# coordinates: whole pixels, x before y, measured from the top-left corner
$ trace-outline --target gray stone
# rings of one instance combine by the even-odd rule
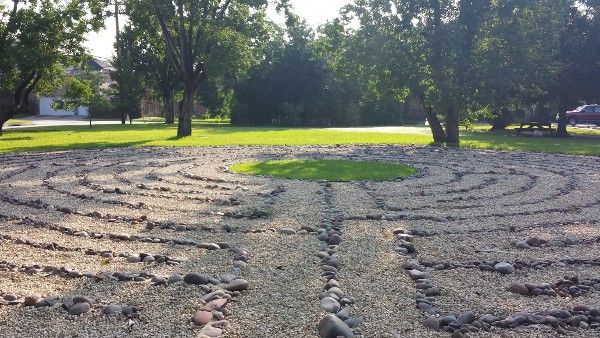
[[[133,306],[125,306],[124,308],[123,306],[121,313],[128,318],[135,318],[139,317],[139,310],[137,307]]]
[[[462,326],[473,323],[476,319],[476,317],[474,313],[470,311],[467,311],[462,314],[457,318],[457,322]]]
[[[329,240],[329,236],[327,232],[322,232],[322,233],[318,235],[318,240],[320,241],[327,242]]]
[[[296,234],[296,230],[289,228],[282,228],[278,230],[281,234],[290,235],[294,235]]]
[[[227,284],[226,289],[226,290],[231,291],[241,291],[249,289],[249,283],[247,280],[241,279],[236,279]]]
[[[502,274],[511,274],[515,272],[515,268],[509,263],[505,262],[500,262],[495,265],[494,268],[496,271]]]
[[[420,271],[415,269],[408,271],[409,276],[414,280],[427,279],[429,278],[429,274],[425,272]]]
[[[344,292],[338,287],[332,287],[327,290],[327,291],[336,295],[341,298],[344,296]]]
[[[189,273],[184,276],[183,280],[188,284],[199,285],[204,285],[209,283],[209,277],[205,275],[198,273]]]
[[[13,294],[5,294],[3,297],[3,299],[9,302],[15,301],[17,300],[17,296]]]
[[[325,311],[331,313],[337,313],[340,309],[340,305],[338,301],[331,297],[324,297],[320,302],[320,307]]]
[[[193,317],[192,320],[193,323],[198,326],[203,326],[209,323],[212,319],[212,313],[207,311],[197,311]]]
[[[107,306],[103,309],[103,314],[108,316],[117,315],[121,313],[122,311],[122,306],[112,304]]]
[[[143,262],[146,263],[151,263],[155,262],[155,258],[153,256],[149,255],[145,257],[144,256]]]
[[[330,236],[329,240],[329,244],[332,245],[337,245],[341,243],[342,242],[342,238],[337,234],[334,234]]]
[[[498,318],[495,316],[491,314],[486,314],[481,317],[480,316],[480,321],[484,322],[485,323],[490,324],[494,322],[498,321]]]
[[[167,279],[163,277],[158,276],[153,278],[152,277],[151,282],[155,285],[163,285],[168,283]]]
[[[137,263],[141,261],[140,257],[137,255],[131,255],[126,258],[129,263]]]
[[[434,317],[427,317],[424,322],[424,326],[431,330],[438,331],[440,330],[440,323],[438,319]]]
[[[226,283],[227,284],[236,279],[238,277],[233,274],[224,274],[220,276],[219,279],[222,283]]]
[[[82,303],[77,303],[70,307],[69,310],[68,309],[70,315],[80,315],[89,311],[91,308],[90,304],[86,302],[80,302]]]
[[[354,336],[351,327],[343,321],[334,315],[330,314],[321,319],[318,325],[318,330],[320,338],[337,338],[341,337],[348,338],[353,338]]]
[[[530,292],[528,288],[524,284],[513,282],[507,288],[507,289],[509,292],[525,296],[529,295]]]
[[[579,326],[579,325],[582,320],[583,319],[579,316],[572,316],[566,320],[566,323],[571,326]]]
[[[556,317],[552,316],[545,316],[544,319],[545,323],[550,326],[553,327],[558,327],[560,324],[560,322]]]
[[[530,246],[526,241],[520,240],[522,241],[517,241],[514,246],[519,249],[526,249],[530,248]]]
[[[219,328],[213,327],[209,325],[205,325],[201,330],[200,333],[202,338],[202,335],[213,338],[216,338],[221,337],[222,333],[222,330]]]
[[[363,324],[363,320],[357,317],[352,317],[345,320],[344,321],[350,328],[354,328]]]

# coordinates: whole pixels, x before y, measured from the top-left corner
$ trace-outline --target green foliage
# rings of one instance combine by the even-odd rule
[[[116,108],[111,99],[107,96],[101,93],[94,93],[94,94],[90,101],[89,106],[89,113],[91,117],[96,118],[118,118],[120,117],[119,113]]]
[[[67,110],[73,110],[82,106],[89,106],[91,101],[94,96],[94,89],[91,81],[87,80],[83,80],[73,77],[68,77],[64,84],[65,92],[60,99],[53,102],[52,106],[54,109]]]
[[[231,82],[237,81],[251,65],[257,63],[256,49],[260,47],[261,36],[267,33],[264,27],[267,0],[241,0],[221,1],[209,0],[193,1],[189,0],[173,2],[167,1],[132,0],[127,3],[132,25],[143,31],[158,32],[162,46],[154,49],[165,51],[178,78],[181,82],[183,93],[183,110],[179,117],[178,137],[191,136],[191,120],[195,97],[199,89],[209,79],[216,80],[217,88],[231,88]],[[159,44],[159,39],[149,39],[150,43]]]
[[[120,114],[123,124],[127,116],[132,119],[141,117],[141,102],[145,95],[146,89],[144,79],[143,67],[139,64],[141,63],[140,56],[143,52],[143,46],[138,39],[137,32],[133,30],[130,26],[124,28],[119,39],[119,50],[112,63],[115,70],[111,74],[112,79],[115,81],[114,94],[112,103]]]
[[[280,161],[254,162],[238,164],[229,168],[234,172],[255,175],[280,177],[289,179],[308,180],[325,180],[339,182],[362,181],[380,181],[393,180],[417,174],[417,169],[406,165],[391,163],[338,160],[282,160]]]
[[[282,38],[282,32],[278,32],[270,41],[265,59],[252,71],[249,77],[236,86],[236,106],[232,113],[232,120],[234,124],[247,125],[275,125],[282,126],[331,125],[338,124],[337,117],[334,112],[338,111],[336,104],[344,99],[332,84],[333,73],[327,68],[325,58],[317,54],[316,49],[309,43],[313,38],[313,32],[307,25],[291,12],[287,11],[286,33],[288,37],[288,41]]]
[[[97,30],[102,26],[105,1],[101,0],[63,0],[59,1],[49,0],[25,1],[14,0],[10,6],[6,5],[0,6],[0,91],[6,91],[14,94],[14,106],[12,110],[0,111],[0,123],[2,124],[13,115],[24,111],[27,107],[30,93],[42,82],[52,83],[57,74],[56,70],[61,67],[84,64],[86,60],[86,53],[82,44],[85,39],[85,34],[90,31]]]

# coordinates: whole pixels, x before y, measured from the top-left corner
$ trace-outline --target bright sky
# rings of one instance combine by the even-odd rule
[[[316,27],[327,22],[329,20],[335,18],[338,14],[341,7],[351,2],[351,0],[292,0],[296,13],[307,20],[308,23]],[[89,34],[86,46],[90,51],[92,55],[103,58],[110,58],[114,52],[114,46],[115,26],[114,19],[111,18],[106,21],[106,28],[98,33]],[[278,20],[274,16],[273,20]]]

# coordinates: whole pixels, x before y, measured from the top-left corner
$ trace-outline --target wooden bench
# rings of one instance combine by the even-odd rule
[[[547,122],[532,121],[528,122],[521,122],[520,127],[515,129],[519,134],[524,131],[530,131],[534,132],[535,131],[548,132],[552,133],[556,130],[552,127],[552,122]]]

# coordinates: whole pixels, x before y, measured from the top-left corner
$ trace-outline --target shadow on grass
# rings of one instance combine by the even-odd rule
[[[55,152],[73,150],[80,150],[84,149],[88,150],[93,149],[118,148],[122,148],[139,146],[148,142],[145,140],[143,141],[137,141],[116,143],[104,142],[71,143],[69,143],[58,145],[45,145],[23,146],[2,149],[3,154],[4,153],[38,152]]]

